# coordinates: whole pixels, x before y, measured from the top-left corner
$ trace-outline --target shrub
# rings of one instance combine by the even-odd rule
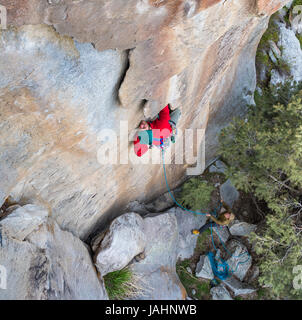
[[[302,34],[298,34],[297,37],[300,43],[300,46],[302,50]]]
[[[302,225],[302,205],[301,201],[302,189],[302,96],[301,85],[287,83],[277,88],[264,89],[262,95],[255,94],[256,106],[250,106],[246,120],[235,119],[231,125],[223,130],[220,137],[220,152],[224,160],[228,165],[226,174],[237,188],[255,195],[258,200],[263,200],[267,203],[266,221],[261,231],[251,236],[255,243],[255,249],[259,257],[259,265],[261,272],[259,280],[260,284],[271,288],[271,293],[276,297],[296,298],[301,297],[301,293],[293,289],[292,281],[294,276],[292,272],[294,266],[302,264],[301,237],[300,232]]]
[[[194,296],[194,298],[198,299],[199,300],[208,300],[211,298],[210,291],[211,287],[210,286],[210,281],[204,280],[196,277],[185,269],[190,266],[190,262],[189,260],[185,260],[177,263],[176,267],[176,271],[178,275],[181,282],[185,288],[189,296],[192,296],[192,290],[194,289],[196,292]]]
[[[271,288],[270,293],[274,296],[280,298],[302,298],[302,292],[293,288],[293,280],[295,275],[293,273],[293,267],[302,263],[301,248],[302,243],[301,238],[297,235],[293,221],[290,218],[289,221],[287,212],[278,211],[267,216],[266,221],[265,231],[260,234],[253,233],[250,238],[255,244],[255,252],[261,257],[260,266],[259,264],[260,270],[259,284]]]
[[[292,4],[291,8],[295,7],[297,5],[302,5],[302,0],[294,0]]]
[[[301,158],[302,152],[302,91],[298,92],[302,85],[296,86],[292,86],[288,83],[282,87],[269,89],[264,89],[262,95],[255,93],[255,98],[256,106],[249,107],[249,111],[246,120],[237,119],[228,127],[223,130],[220,137],[220,152],[222,156],[229,165],[225,173],[231,180],[236,187],[246,192],[253,192],[258,198],[270,203],[278,196],[289,190],[295,193],[294,187],[302,186]],[[294,94],[293,98],[290,97]]]
[[[281,57],[275,57],[276,61],[272,61],[268,53],[270,50],[270,40],[277,44],[279,40],[279,31],[277,26],[276,21],[279,17],[279,12],[275,12],[277,13],[273,14],[269,22],[268,27],[261,39],[257,50],[256,57],[256,66],[265,65],[267,79],[270,79],[270,74],[273,69],[277,69],[281,74],[290,75],[291,65],[282,57],[282,53],[283,49],[280,46]],[[290,10],[288,10],[286,16],[284,17],[285,21],[289,24],[289,14]]]
[[[256,56],[256,63],[257,65],[261,64],[265,65],[268,69],[269,73],[273,68],[274,66],[267,53],[269,49],[269,42],[270,40],[275,42],[276,44],[279,40],[279,34],[277,25],[275,24],[275,20],[278,14],[279,13],[275,13],[271,18],[269,22],[267,30],[265,32],[262,37],[258,46],[258,48]]]
[[[178,202],[183,206],[190,209],[195,211],[198,210],[205,210],[208,206],[210,202],[212,192],[213,192],[214,188],[211,184],[210,186],[207,181],[203,181],[198,177],[194,177],[185,182],[180,193],[177,198]]]
[[[105,275],[104,278],[105,287],[108,294],[110,300],[122,300],[126,298],[130,298],[134,297],[139,294],[142,294],[143,292],[142,286],[138,283],[142,280],[137,278],[129,268],[124,268],[124,269],[112,272]]]

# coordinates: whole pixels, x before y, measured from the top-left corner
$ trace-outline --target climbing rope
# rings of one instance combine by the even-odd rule
[[[233,258],[238,259],[243,256],[247,255],[247,259],[244,261],[239,261],[236,266],[235,270],[232,270],[227,262],[220,257],[219,258],[221,262],[220,265],[218,262],[217,266],[218,268],[222,269],[222,273],[217,275],[214,273],[216,276],[222,280],[224,280],[233,274],[237,272],[239,265],[244,264],[248,262],[250,258],[250,254],[246,251],[238,255],[233,254],[226,248],[225,244],[221,238],[217,229],[216,227],[216,234],[217,234],[220,241],[220,242],[226,251],[230,256],[230,258]],[[211,235],[212,243],[216,254],[217,250],[218,251],[215,245],[213,235],[213,228],[211,225]],[[213,266],[212,260],[214,258],[209,255],[213,253],[209,253],[208,256],[210,260],[213,271],[214,271]],[[225,279],[225,273],[227,269],[228,276]]]
[[[167,178],[165,165],[164,160],[164,149],[162,149],[162,155],[163,165],[165,180],[167,188],[168,191],[171,197],[177,206],[178,206],[184,210],[191,213],[201,215],[205,215],[208,213],[199,212],[190,210],[184,207],[180,204],[178,203],[174,197],[168,184],[168,182]]]
[[[226,247],[225,244],[221,238],[218,231],[216,226],[216,232],[218,236],[219,240],[223,247],[230,256],[230,258],[239,258],[244,255],[246,255],[249,257],[244,261],[239,261],[236,266],[235,270],[232,270],[227,262],[220,257],[219,256],[220,263],[216,262],[215,256],[211,251],[207,255],[209,258],[214,275],[220,279],[225,280],[238,270],[239,265],[243,264],[249,261],[250,255],[247,251],[237,256],[233,255]],[[208,213],[199,212],[190,210],[184,207],[176,201],[173,195],[169,186],[167,178],[165,165],[164,160],[164,150],[162,147],[162,157],[164,173],[165,180],[168,191],[175,204],[184,210],[191,213],[202,215],[206,215]],[[213,246],[215,253],[218,251],[216,247],[214,242],[213,231],[213,227],[212,224],[210,228],[211,230],[211,237]],[[217,211],[221,208],[215,210],[211,213],[217,214]]]

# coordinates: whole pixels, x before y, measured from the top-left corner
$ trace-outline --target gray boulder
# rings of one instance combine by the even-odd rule
[[[229,229],[230,233],[234,236],[248,236],[250,233],[255,231],[257,227],[256,225],[243,222],[236,220],[229,225]]]
[[[238,280],[234,277],[231,277],[227,279],[222,282],[234,293],[234,296],[250,294],[256,292],[256,289]]]
[[[292,10],[293,15],[292,16],[292,20],[291,29],[297,34],[301,35],[302,33],[302,27],[301,12],[301,7],[297,6],[296,5],[296,9]]]
[[[295,31],[287,27],[285,23],[277,22],[277,24],[279,31],[279,41],[277,45],[280,49],[282,46],[282,54],[281,58],[288,64],[289,68],[289,73],[293,80],[298,82],[302,80],[302,52],[300,44],[298,39],[295,34]],[[289,76],[281,73],[274,69],[271,73],[271,78],[270,82],[272,85],[276,85],[285,81],[289,79]]]
[[[230,257],[227,261],[231,269],[235,273],[232,273],[242,281],[245,277],[248,271],[252,264],[252,258],[249,254],[247,249],[243,244],[236,240],[232,240],[227,244],[227,249],[232,253],[232,257]]]
[[[145,205],[146,209],[150,211],[151,212],[161,212],[173,206],[174,205],[174,201],[168,191],[160,196],[155,200]],[[173,191],[171,191],[173,195],[174,197],[174,195]]]
[[[275,55],[274,54],[273,50],[269,50],[268,54],[270,59],[271,59],[274,64],[277,65],[278,61]]]
[[[278,71],[279,70],[273,69],[270,74],[271,76],[270,83],[272,86],[276,86],[281,83],[284,83],[288,78],[289,77],[285,75]]]
[[[214,233],[221,238],[221,240],[225,243],[227,242],[230,236],[230,233],[227,226],[217,226],[213,228]]]
[[[179,237],[178,236],[177,255],[177,259],[181,259],[181,260],[190,258],[193,254],[195,249],[198,236],[191,233],[192,229],[198,229],[205,224],[206,220],[206,215],[200,215],[189,213],[185,211],[180,208],[173,208],[167,211],[175,215],[177,222],[178,231]]]
[[[144,232],[144,225],[142,217],[135,213],[126,213],[112,221],[108,231],[101,242],[99,247],[96,251],[94,259],[97,268],[101,275],[103,276],[110,272],[120,270],[127,266],[133,258],[144,251],[146,243],[146,238]]]
[[[239,192],[237,190],[232,184],[230,180],[228,179],[227,181],[220,186],[220,192],[221,198],[229,207],[233,207],[234,202],[238,200],[239,196]]]
[[[141,215],[146,215],[150,213],[150,211],[146,208],[145,204],[138,202],[140,201],[134,200],[136,201],[131,201],[126,207],[127,212],[133,212],[137,213]]]
[[[174,214],[170,213],[166,213],[153,217],[144,218],[144,227],[146,239],[145,255],[145,259],[138,262],[134,261],[130,266],[131,270],[135,273],[137,278],[143,279],[143,285],[139,285],[144,288],[134,299],[139,300],[182,300],[186,299],[187,294],[176,273],[177,249],[178,235],[177,220]]]
[[[234,300],[231,297],[230,293],[228,291],[225,287],[224,285],[220,284],[221,285],[211,288],[210,293],[212,295],[212,299],[215,300]]]
[[[28,204],[22,207],[20,206],[15,206],[10,210],[13,210],[5,219],[0,222],[0,224],[5,232],[12,238],[22,241],[31,233],[35,230],[37,230],[41,224],[42,224],[47,220],[48,214],[47,210],[44,208],[36,206],[37,205]],[[17,208],[14,211],[13,208]]]
[[[290,68],[290,73],[294,81],[302,81],[302,52],[301,48],[300,43],[293,30],[287,28],[286,24],[278,23],[279,31],[279,39],[278,46],[281,47],[282,45],[282,59],[287,62]]]
[[[281,51],[278,47],[274,41],[270,40],[268,42],[271,50],[274,55],[277,59],[280,59],[281,57]]]
[[[60,300],[64,299],[69,300],[95,300],[108,299],[102,279],[97,277],[97,273],[93,264],[88,250],[82,241],[74,236],[69,232],[61,230],[57,223],[50,219],[46,220],[45,218],[48,214],[47,210],[31,205],[27,205],[12,212],[10,217],[5,218],[1,222],[3,242],[3,246],[0,251],[0,257],[1,265],[5,266],[7,273],[6,286],[7,290],[0,290],[0,300]]]
[[[208,256],[204,255],[202,255],[196,267],[196,269],[195,273],[196,277],[201,278],[212,280],[214,277],[214,276],[210,262]]]
[[[218,160],[216,162],[209,167],[209,172],[212,173],[223,173],[225,172],[226,166],[222,161]]]
[[[189,267],[186,268],[186,269],[188,273],[192,274],[192,269]]]

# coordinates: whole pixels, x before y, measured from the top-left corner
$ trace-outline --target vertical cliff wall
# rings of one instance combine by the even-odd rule
[[[7,7],[8,29],[0,32],[0,205],[9,196],[21,203],[34,202],[47,204],[51,209],[52,215],[61,227],[84,239],[99,225],[121,213],[128,202],[133,200],[148,201],[165,190],[162,168],[160,164],[127,163],[103,165],[97,160],[98,151],[104,142],[98,135],[102,129],[111,129],[120,134],[120,121],[128,121],[128,131],[135,129],[144,116],[153,116],[168,102],[183,111],[178,129],[201,128],[206,129],[206,163],[210,162],[215,156],[218,132],[236,115],[244,113],[244,106],[252,101],[251,96],[256,84],[254,59],[257,46],[271,14],[288,2],[279,0],[195,0],[164,1],[146,0],[82,1],[60,0],[53,1],[23,0],[16,1],[0,0],[1,4]],[[169,166],[168,172],[170,185],[175,187],[185,173],[185,164]],[[121,144],[121,149],[133,156],[132,143]],[[176,148],[181,148],[180,138],[172,150],[172,158]]]

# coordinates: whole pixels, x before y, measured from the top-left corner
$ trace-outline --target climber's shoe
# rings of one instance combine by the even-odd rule
[[[193,233],[191,234],[198,235],[200,234],[199,230],[195,229],[194,228],[191,232]]]

